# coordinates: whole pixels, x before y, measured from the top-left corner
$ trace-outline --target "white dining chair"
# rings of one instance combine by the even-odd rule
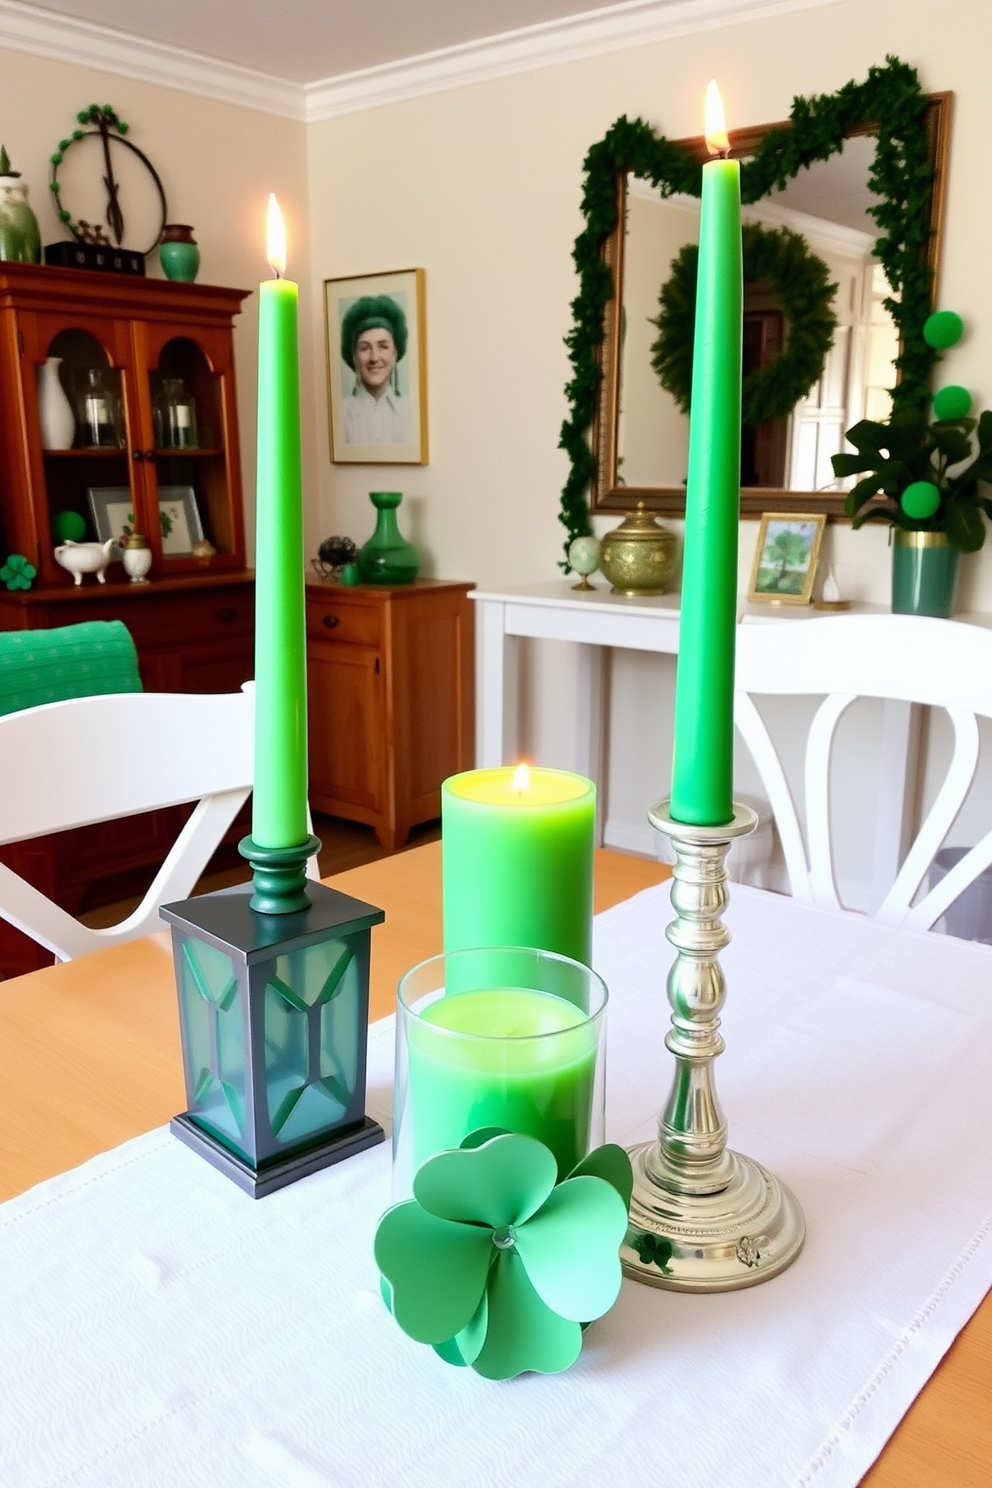
[[[928,930],[992,861],[992,828],[933,887],[923,888],[930,866],[953,824],[974,780],[980,753],[979,718],[992,718],[992,629],[957,621],[891,614],[851,615],[786,620],[777,618],[743,623],[737,629],[735,720],[770,801],[793,896],[832,908],[843,908],[838,891],[831,823],[832,790],[842,783],[831,779],[831,761],[838,723],[858,697],[945,709],[953,732],[952,756],[943,780],[873,913],[885,922]],[[802,787],[794,797],[779,750],[754,699],[761,696],[822,696],[806,736]]]
[[[253,786],[254,748],[254,685],[248,682],[241,691],[228,694],[126,693],[77,698],[29,708],[0,717],[0,846],[66,829],[109,822],[142,812],[190,802],[197,803],[137,908],[113,927],[89,928],[4,864],[0,864],[0,915],[63,961],[164,928],[158,912],[161,904],[187,898]],[[318,876],[315,857],[308,864],[308,877]]]

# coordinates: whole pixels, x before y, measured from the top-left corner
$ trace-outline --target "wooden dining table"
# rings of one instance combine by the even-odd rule
[[[163,1125],[185,1107],[175,986],[169,936],[163,933],[0,983],[0,1202],[134,1137]],[[992,1298],[989,1294],[958,1337],[862,1482],[870,1488],[986,1488],[992,1480]],[[442,947],[440,843],[431,843],[328,878],[334,888],[382,907],[387,919],[373,933],[369,1015],[375,1020],[393,1012],[398,977]],[[595,870],[595,908],[599,912],[660,881],[669,871],[656,862],[597,848]]]

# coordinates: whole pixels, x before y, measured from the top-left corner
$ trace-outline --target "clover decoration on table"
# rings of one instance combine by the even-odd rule
[[[622,1278],[618,1250],[626,1235],[632,1180],[629,1158],[622,1148],[609,1144],[593,1151],[560,1183],[552,1151],[532,1137],[487,1129],[468,1136],[460,1148],[439,1153],[422,1164],[413,1182],[414,1199],[387,1209],[378,1226],[374,1247],[384,1298],[399,1326],[414,1340],[431,1345],[446,1363],[470,1366],[485,1377],[501,1381],[527,1371],[554,1373],[570,1367],[581,1351],[584,1326],[608,1311],[618,1296]]]

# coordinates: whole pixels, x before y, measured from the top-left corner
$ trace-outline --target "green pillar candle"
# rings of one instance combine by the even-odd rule
[[[486,946],[527,946],[556,952],[588,965],[591,958],[595,786],[588,778],[568,772],[524,767],[525,777],[511,766],[465,772],[449,778],[442,785],[442,840],[444,941],[446,950]]]
[[[733,709],[740,473],[742,333],[743,286],[739,163],[722,157],[703,166],[679,648],[676,679],[671,804],[672,819],[695,825],[722,825],[733,816]],[[707,144],[714,153],[729,150],[716,86],[711,83],[707,103]],[[711,98],[715,93],[719,117],[711,119]]]
[[[588,1151],[595,1068],[596,1032],[580,1008],[552,994],[520,988],[496,988],[443,997],[426,1008],[410,1031],[409,1074],[415,1168],[436,1152],[457,1146],[472,1131],[489,1126],[537,1137],[553,1151],[564,1178]]]
[[[297,318],[298,286],[285,278],[285,237],[281,214],[274,196],[269,201],[269,260],[277,277],[260,285],[256,521],[255,778],[251,837],[258,846],[273,849],[297,846],[307,841],[307,748],[304,572],[298,335]]]

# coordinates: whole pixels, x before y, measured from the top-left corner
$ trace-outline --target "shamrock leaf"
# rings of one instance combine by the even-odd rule
[[[10,591],[21,590],[30,590],[34,579],[37,574],[37,568],[22,554],[11,554],[0,569],[0,579]]]
[[[606,1312],[616,1299],[622,1282],[618,1251],[626,1233],[631,1178],[629,1160],[620,1147],[604,1147],[591,1154],[559,1185],[554,1154],[534,1138],[504,1132],[472,1134],[459,1149],[439,1153],[422,1165],[414,1181],[414,1198],[385,1212],[376,1235],[375,1256],[382,1275],[383,1294],[399,1325],[415,1340],[431,1344],[447,1363],[471,1366],[485,1377],[505,1380],[527,1370],[549,1373],[567,1369],[581,1351],[582,1325]]]

